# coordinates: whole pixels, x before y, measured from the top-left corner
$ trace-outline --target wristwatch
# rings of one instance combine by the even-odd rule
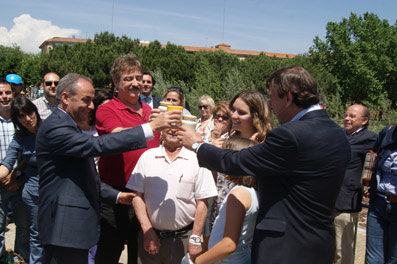
[[[197,153],[197,151],[200,146],[203,142],[204,141],[196,141],[198,142],[194,142],[191,147],[192,147],[192,150]]]
[[[191,235],[189,239],[189,243],[197,245],[201,245],[202,241],[201,236],[193,235]]]

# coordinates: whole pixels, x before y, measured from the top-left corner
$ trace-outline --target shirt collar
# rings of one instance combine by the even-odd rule
[[[136,111],[130,107],[126,105],[116,97],[113,97],[112,101],[113,99],[114,101],[114,105],[119,109],[125,109],[133,112],[136,113]],[[143,104],[141,104],[142,110],[143,108]]]
[[[165,149],[163,145],[161,145],[156,149],[155,156],[157,158],[164,158],[168,160],[168,156],[166,156]],[[188,160],[189,158],[188,151],[186,148],[182,147],[181,151],[178,154],[175,159],[177,159],[179,158]]]
[[[313,111],[320,110],[322,109],[319,104],[314,104],[316,105],[313,105],[307,108],[302,110],[292,118],[289,122],[292,122],[300,119],[306,114]]]
[[[362,127],[360,128],[349,135],[350,136],[354,135],[358,133],[364,129],[364,127]]]
[[[12,122],[11,117],[7,120],[8,119],[3,118],[0,114],[0,120],[8,122]]]
[[[51,106],[57,106],[58,104],[57,103],[53,104],[49,102],[45,96],[41,97],[44,98],[42,100],[47,104]]]
[[[147,96],[146,96],[142,94],[140,95],[140,99],[144,101],[145,103],[148,98],[149,102],[151,102],[153,98],[152,94],[151,93]]]

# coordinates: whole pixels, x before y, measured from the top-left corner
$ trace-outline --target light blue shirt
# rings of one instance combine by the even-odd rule
[[[149,105],[153,108],[152,101],[153,103],[153,97],[151,93],[150,92],[149,96],[146,96],[142,94],[140,96],[141,101],[144,102]]]
[[[230,191],[223,201],[220,208],[219,213],[214,223],[209,242],[209,248],[213,247],[222,240],[224,232],[226,221],[226,209],[227,201],[228,197],[232,190],[238,188],[242,188],[246,190],[250,193],[251,199],[251,204],[250,208],[246,211],[237,247],[233,253],[227,257],[217,262],[217,264],[224,263],[228,263],[251,264],[251,247],[255,225],[259,204],[258,197],[256,191],[252,188],[240,185],[235,185]]]
[[[314,104],[316,105],[313,105],[305,109],[304,109],[301,111],[290,120],[289,122],[292,122],[300,119],[306,114],[312,111],[320,110],[322,109],[319,104]]]
[[[382,193],[389,194],[397,195],[397,152],[392,152],[387,158],[382,166],[380,170],[377,171],[377,173],[378,185],[377,190]]]

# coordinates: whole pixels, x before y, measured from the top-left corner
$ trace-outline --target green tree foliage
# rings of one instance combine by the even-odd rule
[[[21,74],[22,63],[24,59],[25,55],[20,49],[20,48],[16,46],[12,47],[5,47],[0,45],[0,76],[4,76],[4,78],[7,74],[12,73]]]
[[[397,85],[397,33],[396,25],[391,26],[386,20],[381,20],[375,14],[369,13],[365,13],[362,17],[352,13],[349,18],[343,18],[341,22],[328,22],[326,29],[327,31],[325,40],[321,40],[318,36],[314,39],[314,44],[310,49],[309,54],[316,65],[326,72],[327,70],[335,79],[338,85],[332,85],[326,93],[335,95],[340,93],[341,103],[352,102],[363,103],[369,105],[382,105],[387,108],[391,102],[385,98],[390,98],[393,107],[395,108],[397,100],[397,93],[395,88]]]
[[[225,79],[222,83],[222,90],[224,91],[224,95],[222,99],[222,100],[227,101],[231,100],[235,95],[242,91],[247,90],[256,90],[254,84],[255,83],[251,80],[244,80],[244,77],[241,71],[238,70],[237,67],[235,67],[228,71]]]
[[[21,65],[21,72],[20,72],[26,86],[32,85],[37,87],[41,84],[42,78],[40,66],[40,55],[34,54],[24,54],[24,59]]]
[[[205,56],[205,52],[199,52],[194,55],[195,62],[193,71],[195,76],[193,89],[189,92],[196,93],[199,97],[199,95],[208,94],[216,101],[222,100],[223,96],[221,88],[221,81],[219,77],[219,73],[215,71],[213,67],[217,67],[217,64],[211,64],[207,57]],[[194,106],[196,106],[198,102],[193,102]]]

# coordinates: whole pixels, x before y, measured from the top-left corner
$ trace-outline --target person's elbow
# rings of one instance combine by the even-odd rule
[[[237,245],[231,238],[225,237],[224,236],[223,241],[225,243],[221,243],[223,244],[224,253],[228,256],[232,254],[236,249],[237,247]]]

